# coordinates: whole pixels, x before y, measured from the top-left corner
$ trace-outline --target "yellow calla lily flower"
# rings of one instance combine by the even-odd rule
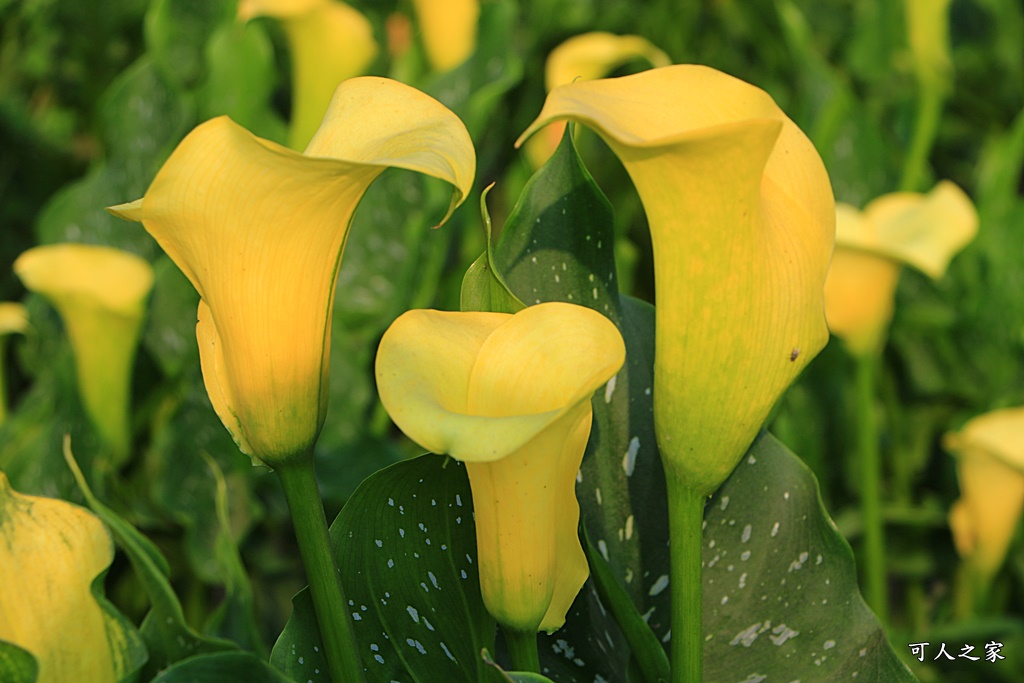
[[[132,254],[111,247],[81,244],[59,244],[32,248],[20,255],[14,264],[14,270],[27,288],[44,296],[52,303],[62,317],[75,355],[78,384],[84,407],[100,435],[111,449],[114,465],[122,463],[130,454],[131,439],[129,406],[132,370],[145,312],[145,303],[153,284],[153,270],[146,261]]]
[[[24,333],[28,326],[27,311],[22,304],[11,302],[0,302],[0,425],[5,421],[7,407],[6,398],[6,369],[5,365],[6,353],[6,342],[9,335],[17,333]]]
[[[943,442],[946,449],[957,456],[957,469],[962,494],[950,512],[950,524],[958,553],[974,567],[983,583],[990,581],[1002,564],[1024,509],[1024,407],[993,411],[969,421],[960,432],[947,434]]]
[[[834,201],[825,168],[809,140],[762,90],[706,66],[682,65],[656,69],[621,78],[575,83],[553,89],[540,114],[519,142],[554,120],[575,119],[594,129],[619,157],[632,178],[648,216],[653,246],[657,303],[654,408],[658,442],[667,470],[690,490],[708,495],[728,476],[757,433],[777,398],[828,339],[821,294],[834,237]]]
[[[478,0],[413,0],[412,2],[421,31],[422,38],[427,57],[433,69],[438,72],[448,71],[462,64],[472,55],[476,48],[480,8]]]
[[[576,80],[591,80],[604,77],[617,68],[637,59],[644,59],[654,67],[668,66],[672,62],[667,54],[642,37],[633,35],[617,35],[606,32],[590,32],[569,38],[554,49],[548,56],[545,69],[545,84],[548,91]],[[566,123],[556,121],[526,141],[525,150],[528,159],[534,168],[539,168],[553,153],[562,137]]]
[[[522,632],[554,631],[564,623],[565,614],[588,576],[587,562],[577,535],[579,508],[575,495],[575,479],[589,436],[592,414],[590,396],[620,369],[625,359],[625,346],[615,325],[593,310],[565,303],[544,303],[515,313],[411,311],[399,317],[382,338],[375,365],[380,399],[397,425],[412,439],[432,452],[447,454],[466,463],[473,493],[481,589],[486,609],[503,625]]]
[[[856,355],[879,352],[892,317],[895,292],[902,264],[911,265],[934,279],[942,278],[952,257],[975,237],[978,225],[978,216],[969,198],[953,183],[943,180],[929,193],[893,193],[875,199],[861,212],[846,204],[837,204],[836,250],[825,286],[826,317],[832,333],[843,339],[850,351]]]
[[[417,171],[450,182],[455,188],[449,215],[470,190],[475,170],[475,152],[463,123],[439,102],[412,88],[388,79],[365,77],[347,80],[339,86],[324,121],[303,155],[256,137],[223,116],[200,125],[185,138],[158,173],[143,199],[109,209],[116,215],[141,222],[194,285],[201,297],[197,330],[204,380],[214,407],[243,452],[268,465],[303,455],[315,443],[326,414],[331,323],[336,278],[352,215],[365,190],[387,166]]]
[[[19,494],[12,489],[5,474],[0,472],[0,639],[29,652],[38,664],[38,683],[59,683],[68,681],[117,682],[127,675],[132,667],[126,655],[130,637],[112,617],[104,612],[91,590],[92,583],[110,564],[113,558],[113,544],[101,521],[85,509],[60,500]]]
[[[258,16],[272,16],[281,22],[289,42],[293,71],[293,94],[289,147],[296,150],[304,148],[316,131],[338,84],[347,79],[364,73],[376,57],[378,50],[370,21],[354,8],[338,0],[241,0],[238,7],[238,17],[246,21]]]

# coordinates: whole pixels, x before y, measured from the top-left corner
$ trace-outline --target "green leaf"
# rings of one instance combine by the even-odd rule
[[[35,658],[28,652],[11,643],[4,641],[0,641],[0,680],[10,683],[35,683],[38,675],[38,664]]]
[[[471,264],[464,277],[462,286],[460,307],[461,311],[478,311],[514,313],[527,307],[510,289],[496,266],[491,236],[492,225],[485,199],[493,184],[481,193],[480,206],[482,220],[485,232],[486,246],[485,252]]]
[[[368,682],[444,681],[448,683],[485,681],[491,672],[478,653],[485,647],[493,649],[495,624],[483,607],[475,564],[475,533],[468,480],[462,463],[435,455],[426,455],[382,469],[362,483],[331,527],[332,546],[352,612],[354,629]],[[294,611],[270,658],[274,665],[296,680],[326,682],[326,665],[309,592],[306,588],[293,599]]]
[[[882,627],[859,595],[853,553],[828,516],[821,503],[815,479],[809,469],[772,436],[762,432],[733,474],[708,503],[705,514],[704,583],[705,676],[707,680],[852,680],[891,682],[916,680],[892,651]]]
[[[485,650],[481,653],[484,662],[495,669],[501,677],[501,681],[508,683],[553,683],[550,679],[542,675],[530,672],[508,672],[501,668],[491,657],[489,651]]]
[[[204,52],[207,42],[217,26],[231,20],[235,3],[219,0],[158,0],[150,7],[145,19],[145,32],[147,47],[161,71],[169,78],[173,80],[178,88],[193,89],[207,76]]]
[[[159,674],[151,683],[222,683],[226,681],[236,681],[248,683],[295,683],[291,680],[251,653],[245,652],[220,652],[194,656],[177,663]]]
[[[166,560],[155,545],[124,519],[97,499],[86,482],[71,452],[70,439],[66,437],[64,443],[64,456],[90,509],[105,523],[117,544],[126,554],[151,603],[151,608],[142,625],[141,632],[150,653],[150,659],[142,676],[149,676],[173,663],[197,654],[237,649],[237,645],[229,641],[205,637],[198,633],[185,622],[182,608],[168,579],[169,567]]]

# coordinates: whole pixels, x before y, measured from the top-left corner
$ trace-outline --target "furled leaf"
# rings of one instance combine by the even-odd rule
[[[262,660],[249,652],[219,652],[194,656],[177,663],[160,673],[151,683],[222,683],[226,681],[244,681],[248,683],[293,683],[291,679],[285,676]]]

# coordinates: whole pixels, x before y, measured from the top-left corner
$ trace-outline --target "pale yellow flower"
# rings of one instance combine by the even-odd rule
[[[14,262],[14,270],[27,288],[45,296],[61,315],[74,352],[79,389],[85,409],[103,440],[111,448],[114,465],[122,463],[130,454],[131,441],[130,418],[130,395],[132,372],[146,308],[145,304],[153,283],[153,270],[146,261],[132,254],[109,247],[71,243],[35,247],[25,252]]]
[[[809,140],[762,90],[708,67],[683,65],[660,68],[621,78],[575,83],[555,88],[522,139],[555,120],[574,119],[594,129],[618,156],[633,180],[647,214],[653,246],[656,291],[655,424],[662,457],[672,477],[694,491],[709,494],[727,477],[752,441],[779,396],[827,340],[822,299],[823,284],[833,244],[835,212],[830,183],[820,158]]]
[[[383,337],[377,356],[376,371],[380,399],[398,426],[415,441],[432,452],[447,454],[466,463],[473,495],[481,589],[486,609],[503,625],[523,632],[554,631],[564,623],[566,613],[589,574],[577,533],[579,507],[575,495],[575,478],[589,437],[592,415],[590,396],[619,370],[625,359],[625,346],[615,325],[593,310],[565,303],[545,303],[515,313],[411,311],[398,318]]]
[[[969,198],[953,183],[943,180],[929,193],[893,193],[874,199],[861,213],[849,205],[837,204],[836,250],[825,286],[825,306],[828,323],[831,333],[841,338],[854,355],[876,353],[881,349],[893,312],[895,291],[902,265],[911,265],[934,279],[942,278],[952,257],[974,238],[978,224],[977,214]]]
[[[185,138],[158,173],[143,199],[110,209],[118,216],[142,222],[200,293],[197,333],[204,379],[213,406],[243,452],[269,465],[307,454],[323,425],[327,407],[330,340],[335,283],[353,212],[368,186],[389,166],[417,171],[450,182],[455,188],[449,214],[472,188],[476,155],[463,123],[439,102],[412,88],[387,78],[352,78],[339,86],[322,125],[303,155],[256,137],[223,116],[200,125]]]

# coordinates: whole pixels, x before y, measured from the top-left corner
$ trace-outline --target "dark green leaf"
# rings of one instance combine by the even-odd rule
[[[354,631],[369,683],[485,681],[490,671],[479,655],[482,648],[493,648],[495,624],[482,605],[475,563],[475,532],[471,504],[471,493],[463,464],[440,456],[426,455],[385,468],[362,483],[331,527],[332,545],[352,611]],[[326,681],[326,666],[311,601],[305,589],[294,598],[294,613],[274,648],[271,659],[274,665],[296,680]]]
[[[29,652],[11,643],[4,641],[0,641],[0,679],[6,683],[35,683],[38,675],[38,664],[36,660]]]
[[[216,683],[235,682],[256,683],[295,683],[291,680],[251,653],[245,652],[221,652],[217,653],[199,655],[183,660],[160,673],[151,683]]]
[[[804,464],[768,433],[761,434],[732,475],[709,502],[705,513],[704,580],[705,679],[718,681],[803,680],[807,681],[852,680],[891,682],[916,680],[894,653],[880,624],[864,603],[858,589],[852,551],[829,518],[820,501],[814,477]],[[668,578],[664,575],[657,585],[668,589]]]
[[[222,0],[158,0],[150,7],[145,20],[145,30],[147,47],[161,71],[180,89],[194,89],[206,77],[205,48],[211,35],[219,25],[232,20],[235,3]]]

